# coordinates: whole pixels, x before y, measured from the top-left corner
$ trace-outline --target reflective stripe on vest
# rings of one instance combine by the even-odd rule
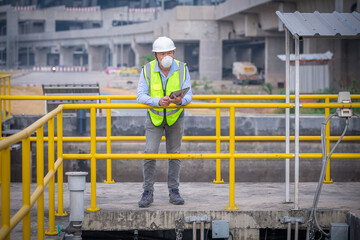
[[[152,97],[160,98],[165,97],[161,77],[159,72],[153,72],[156,64],[156,60],[153,60],[145,65],[143,70],[145,78],[148,84],[151,98]],[[185,68],[186,64],[177,60],[174,60],[179,67],[179,70],[175,71],[168,79],[166,85],[166,89],[165,94],[168,95],[173,91],[180,90],[185,80]],[[149,114],[153,124],[157,126],[161,125],[164,120],[164,109],[160,108],[155,108],[153,109],[148,109]],[[179,117],[183,109],[179,108],[167,108],[166,111],[166,121],[169,126],[173,125]]]

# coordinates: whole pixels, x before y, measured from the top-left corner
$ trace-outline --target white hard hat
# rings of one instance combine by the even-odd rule
[[[175,50],[176,48],[173,41],[169,38],[164,36],[165,37],[160,37],[155,40],[153,44],[153,47],[152,52],[165,52]]]

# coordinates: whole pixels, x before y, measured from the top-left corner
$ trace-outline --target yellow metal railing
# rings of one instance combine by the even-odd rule
[[[227,210],[237,210],[238,208],[235,204],[235,159],[245,158],[249,159],[260,158],[272,158],[281,159],[292,158],[294,154],[274,153],[235,153],[235,141],[247,141],[251,139],[256,140],[269,140],[271,137],[235,137],[235,108],[294,108],[294,103],[220,103],[218,99],[215,103],[192,103],[182,108],[206,108],[229,109],[229,136],[220,136],[220,132],[216,131],[217,135],[210,137],[199,136],[195,137],[185,136],[183,140],[214,140],[218,142],[229,141],[229,153],[221,153],[217,148],[216,153],[210,154],[117,154],[111,153],[111,147],[107,147],[107,153],[96,153],[96,141],[105,141],[111,145],[111,141],[122,140],[144,140],[144,137],[127,137],[111,136],[111,115],[107,111],[107,137],[96,137],[96,109],[145,109],[150,107],[143,104],[68,104],[62,105],[46,115],[24,130],[0,141],[0,148],[2,181],[1,194],[1,220],[0,239],[9,239],[9,232],[23,219],[23,229],[24,239],[30,239],[30,209],[37,201],[38,221],[38,239],[44,239],[44,199],[43,194],[45,186],[49,186],[49,229],[45,233],[51,235],[57,233],[55,227],[55,215],[62,216],[66,215],[63,209],[63,159],[91,159],[91,204],[87,211],[98,211],[100,207],[96,203],[96,159],[107,159],[107,163],[113,159],[141,159],[145,158],[160,159],[176,158],[183,159],[229,159],[229,203],[226,207]],[[23,144],[23,206],[10,220],[10,146],[20,140]],[[63,109],[90,109],[90,120],[91,130],[90,137],[63,137],[63,118],[62,113]],[[37,155],[37,188],[31,195],[30,191],[30,167],[24,167],[30,164],[30,140],[36,141]],[[90,141],[91,151],[86,154],[67,154],[63,152],[63,141]],[[344,104],[343,103],[303,103],[303,108],[360,108],[360,103]],[[43,154],[44,141],[48,141],[49,163],[49,169],[44,179],[43,176],[44,158]],[[55,188],[54,178],[55,172],[58,172],[58,213],[55,212]],[[360,158],[360,154],[348,154],[333,154],[331,158]],[[309,153],[300,155],[301,158],[321,158],[323,154]],[[58,158],[54,163],[54,144],[56,140],[58,151]],[[48,126],[48,137],[43,136],[44,126],[47,122]],[[57,117],[57,137],[55,137],[54,121]],[[13,99],[13,96],[2,96],[1,100]],[[346,140],[358,140],[357,137],[348,136]],[[278,140],[284,140],[284,136],[274,136]],[[305,139],[315,140],[319,137],[305,137]],[[217,180],[221,180],[221,175],[217,173]],[[36,131],[36,137],[29,136]],[[215,126],[220,127],[220,121]],[[217,161],[216,168],[220,167]],[[172,105],[168,107],[174,108],[176,106]],[[339,137],[331,137],[335,139]]]
[[[111,103],[112,100],[133,100],[137,97],[133,95],[118,95],[96,96],[10,96],[10,88],[8,88],[8,95],[4,94],[0,97],[3,104],[0,103],[0,109],[6,109],[6,100],[8,103],[8,116],[4,115],[3,118],[0,114],[0,120],[4,119],[7,117],[11,116],[10,100],[106,100],[107,103]],[[214,100],[219,103],[223,100],[285,100],[286,95],[195,95],[194,100]],[[216,108],[216,136],[198,136],[190,137],[184,136],[183,141],[216,141],[216,153],[220,153],[220,148],[221,141],[228,141],[229,137],[221,136],[220,130],[221,132],[220,108]],[[324,100],[325,104],[320,105],[317,103],[308,103],[302,104],[304,108],[325,108],[325,118],[329,117],[330,111],[330,99],[337,99],[338,95],[323,95],[301,95],[299,99],[311,99]],[[102,137],[97,138],[97,141],[107,141],[107,153],[111,153],[111,141],[120,141],[135,140],[144,141],[145,137],[133,137],[129,136],[119,137],[112,137],[111,134],[110,117],[107,117],[107,127],[106,137],[100,138]],[[284,141],[286,136],[240,136],[235,137],[235,141]],[[326,127],[326,134],[327,154],[329,154],[330,148],[330,141],[337,141],[339,137],[330,136],[330,123],[328,123]],[[221,159],[216,159],[216,177],[213,182],[216,183],[223,183],[223,179],[221,177]],[[108,183],[113,183],[111,167],[111,159],[107,159],[107,179],[103,182]],[[320,136],[300,136],[300,141],[315,141],[320,140]],[[333,181],[330,177],[330,159],[326,170],[325,181],[326,183],[330,183]],[[247,105],[247,108],[262,108],[260,103],[242,103]],[[72,137],[71,141],[90,141],[90,137]],[[343,140],[348,141],[353,141],[360,140],[360,136],[352,136],[350,137],[344,137]],[[3,92],[6,93],[5,81],[8,77],[10,84],[10,75],[6,75],[3,80]],[[351,98],[355,100],[360,99],[360,95],[352,95]],[[106,113],[107,116],[111,116],[111,110],[107,108]],[[294,141],[295,137],[290,135],[290,141]],[[291,95],[289,99],[295,99],[295,95]],[[2,135],[2,130],[0,125],[0,140]],[[66,136],[63,141],[70,141]]]
[[[11,94],[11,75],[0,75],[0,81],[1,87],[0,91],[2,96],[10,96]],[[3,119],[8,118],[6,117],[11,117],[11,104],[10,100],[2,100],[1,108],[2,110],[0,113]],[[6,112],[6,109],[8,109],[8,112]],[[6,83],[7,81],[7,85]],[[9,87],[6,87],[7,86]],[[9,104],[6,104],[7,103]],[[7,113],[9,114],[6,114]]]

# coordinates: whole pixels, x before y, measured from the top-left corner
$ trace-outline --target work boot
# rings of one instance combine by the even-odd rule
[[[171,189],[169,192],[169,202],[175,205],[183,205],[184,203],[184,199],[181,197],[178,189]]]
[[[144,190],[144,191],[142,195],[141,199],[138,203],[139,207],[142,208],[146,208],[150,206],[150,205],[153,201],[153,192],[148,190]]]

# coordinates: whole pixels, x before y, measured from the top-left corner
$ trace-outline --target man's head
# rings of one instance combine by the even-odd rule
[[[169,38],[165,37],[158,37],[154,42],[152,51],[154,52],[154,56],[161,65],[160,67],[162,67],[168,70],[171,66],[176,48],[173,41]]]

